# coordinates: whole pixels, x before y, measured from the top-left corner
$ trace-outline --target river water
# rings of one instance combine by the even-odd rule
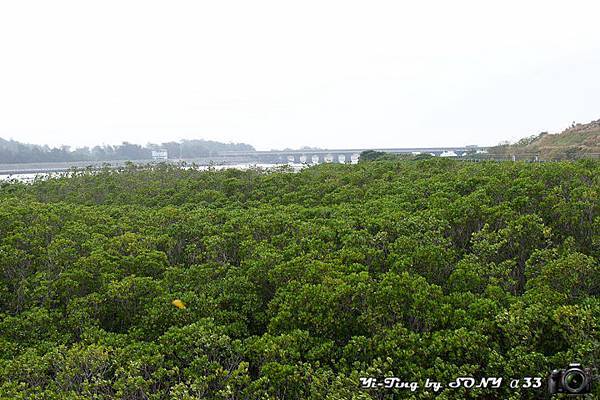
[[[212,170],[235,169],[247,170],[251,168],[272,169],[277,169],[286,166],[290,167],[295,172],[307,167],[311,165],[307,164],[289,163],[287,164],[238,164],[226,165],[204,166],[200,166],[194,167],[200,170]],[[56,177],[67,174],[69,172],[54,172],[50,173],[46,172],[41,172],[37,173],[28,173],[4,174],[0,173],[0,181],[15,180],[30,183],[37,179],[46,179],[49,177]],[[182,168],[192,168],[183,166]]]

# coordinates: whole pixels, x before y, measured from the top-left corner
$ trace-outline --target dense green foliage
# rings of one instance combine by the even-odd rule
[[[395,377],[422,383],[428,378],[447,383],[459,376],[517,378],[546,377],[549,371],[575,361],[597,366],[600,335],[600,163],[588,161],[569,163],[471,163],[440,159],[414,161],[379,161],[350,165],[320,165],[297,173],[250,170],[200,171],[163,166],[152,168],[131,167],[123,171],[81,172],[32,184],[2,183],[0,187],[0,398],[23,399],[306,399],[435,398],[446,399],[476,398],[501,399],[543,398],[544,389],[447,389],[437,396],[429,390],[360,390],[359,377]],[[181,299],[187,308],[174,307],[172,300]]]
[[[359,160],[360,163],[375,161],[393,161],[410,160],[412,161],[428,159],[434,157],[434,156],[428,153],[418,154],[407,153],[403,154],[399,153],[390,153],[381,151],[371,150],[366,150],[361,152]],[[469,154],[470,157],[474,154]]]
[[[113,146],[109,145],[79,148],[72,150],[67,146],[52,148],[48,146],[33,145],[0,138],[0,163],[25,163],[48,162],[89,161],[134,160],[148,160],[152,158],[152,150],[163,149],[167,151],[171,158],[191,158],[211,156],[223,151],[255,151],[251,145],[240,143],[224,143],[206,140],[184,140],[177,142],[169,142],[158,144],[149,144],[145,146],[124,142],[120,145]]]

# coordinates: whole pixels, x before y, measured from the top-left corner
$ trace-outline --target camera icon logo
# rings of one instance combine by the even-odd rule
[[[571,363],[566,369],[560,370],[553,370],[548,379],[548,391],[550,395],[560,393],[575,395],[581,395],[590,393],[592,389],[592,373],[590,368],[583,368],[581,364]]]

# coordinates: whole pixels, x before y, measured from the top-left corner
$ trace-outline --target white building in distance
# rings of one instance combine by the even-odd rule
[[[168,158],[168,153],[166,149],[160,149],[156,150],[152,150],[152,159],[155,161],[166,161]]]

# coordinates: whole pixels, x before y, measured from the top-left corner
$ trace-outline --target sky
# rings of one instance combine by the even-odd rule
[[[571,0],[435,1],[273,0],[166,1],[0,0],[0,137],[39,144],[79,146],[128,142],[143,144],[185,139],[202,139],[248,143],[261,150],[307,146],[327,148],[369,148],[492,145],[545,131],[560,132],[574,121],[583,123],[600,118],[600,2]]]

